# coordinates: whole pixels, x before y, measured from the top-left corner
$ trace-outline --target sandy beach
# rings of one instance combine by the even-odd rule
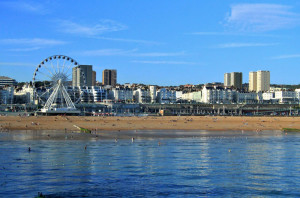
[[[197,116],[189,116],[147,117],[92,117],[60,116],[38,117],[0,116],[0,130],[59,130],[74,131],[78,130],[74,125],[92,130],[93,131],[117,131],[140,130],[203,130],[218,131],[241,130],[247,131],[276,130],[282,130],[282,128],[295,128],[300,129],[300,117],[227,117],[205,116],[201,117]]]

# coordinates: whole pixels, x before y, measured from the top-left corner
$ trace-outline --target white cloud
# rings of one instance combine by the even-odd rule
[[[80,53],[81,55],[90,56],[127,56],[131,54],[136,51],[138,50],[136,49],[130,50],[114,49],[100,49],[98,50],[89,50],[81,52]]]
[[[196,35],[207,36],[221,36],[225,35],[225,36],[227,35],[231,35],[229,36],[234,35],[238,35],[237,33],[221,32],[193,32],[188,34],[192,35]]]
[[[170,53],[166,52],[168,53],[158,52],[151,52],[149,53],[138,53],[132,54],[132,56],[145,57],[162,57],[177,56],[181,56],[185,55],[185,52],[176,52],[172,53],[172,52]]]
[[[19,48],[9,49],[6,51],[17,52],[24,52],[33,51],[41,49],[41,47],[32,47],[30,48]]]
[[[300,54],[290,54],[288,55],[282,55],[274,57],[271,58],[273,59],[285,59],[296,58],[300,58]]]
[[[177,61],[150,61],[144,60],[142,61],[136,60],[130,62],[136,63],[151,64],[167,64],[182,65],[194,65],[197,64],[193,62]]]
[[[0,62],[0,66],[4,67],[5,66],[21,66],[21,67],[26,66],[29,67],[27,66],[32,67],[36,67],[36,64],[27,63],[15,62]]]
[[[244,31],[251,31],[258,32],[269,31],[284,28],[289,28],[299,24],[300,22],[300,15],[291,11],[291,6],[282,5],[278,4],[250,4],[247,3],[243,4],[237,4],[232,6],[231,11],[229,15],[226,19],[226,22],[228,26]]]
[[[105,40],[118,41],[122,42],[137,43],[145,44],[154,45],[159,45],[163,44],[163,43],[152,41],[143,40],[131,39],[118,38],[102,37],[93,37],[93,38]]]
[[[66,20],[59,20],[58,30],[66,33],[77,34],[87,36],[94,36],[102,34],[108,32],[112,32],[119,31],[127,29],[127,26],[112,20],[100,20],[97,24],[91,25],[84,25],[70,21]]]
[[[61,45],[66,44],[66,42],[58,40],[50,39],[32,38],[34,39],[2,39],[0,40],[0,44],[18,45],[22,45],[39,46],[47,46],[52,45],[50,46],[57,45]]]
[[[207,36],[236,36],[253,37],[279,37],[278,35],[266,34],[258,33],[252,32],[254,33],[238,32],[234,31],[236,32],[196,32],[188,33],[188,35],[192,35]]]
[[[218,48],[233,48],[248,47],[264,47],[278,45],[278,43],[223,43],[225,44],[220,44],[215,47]]]
[[[50,11],[49,10],[45,8],[42,4],[37,3],[36,1],[33,3],[26,2],[22,1],[2,1],[4,2],[0,2],[0,5],[2,5],[8,8],[13,9],[18,11],[34,13],[39,14],[46,14]]]
[[[98,50],[89,50],[81,52],[80,51],[80,55],[91,56],[125,56],[144,57],[162,57],[177,56],[181,56],[185,55],[185,52],[158,52],[140,53],[139,54],[138,49],[125,50],[121,49],[100,49]]]

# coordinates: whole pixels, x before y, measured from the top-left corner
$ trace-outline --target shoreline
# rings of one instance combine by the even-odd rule
[[[190,138],[194,139],[201,138],[246,138],[250,137],[275,136],[283,136],[287,134],[277,130],[255,132],[257,131],[217,131],[195,130],[152,130],[130,131],[98,131],[91,134],[88,133],[72,132],[71,131],[67,132],[56,130],[13,130],[15,131],[0,132],[0,137],[1,141],[8,141],[12,140],[17,141],[31,140],[56,141],[97,141],[104,140],[112,141],[116,142],[124,140],[132,142],[132,143],[139,140],[158,140],[179,138],[180,139]]]
[[[39,117],[32,116],[28,117],[12,116],[0,116],[0,131],[11,130],[50,130],[73,131],[78,131],[77,126],[88,129],[92,131],[114,131],[155,130],[194,130],[217,131],[253,131],[276,130],[281,130],[284,128],[289,128],[300,129],[300,117],[251,117],[211,116],[176,116],[148,117],[98,117],[58,116],[37,116]]]

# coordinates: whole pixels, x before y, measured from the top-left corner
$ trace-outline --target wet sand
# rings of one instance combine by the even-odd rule
[[[240,117],[218,116],[179,116],[157,117],[92,117],[62,116],[51,116],[47,117],[43,116],[36,117],[2,116],[0,118],[0,131],[11,130],[57,130],[70,132],[79,130],[74,125],[92,130],[93,131],[124,131],[147,130],[195,130],[218,131],[234,131],[238,130],[249,131],[276,130],[282,130],[282,128],[295,128],[300,129],[300,117]]]

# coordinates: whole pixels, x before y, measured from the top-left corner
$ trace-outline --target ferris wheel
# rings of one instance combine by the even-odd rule
[[[79,73],[80,79],[80,86],[86,86],[86,80],[84,74],[81,70],[78,62],[71,58],[67,56],[63,55],[54,55],[42,60],[37,67],[34,72],[32,81],[34,89],[34,97],[40,104],[44,105],[43,109],[64,108],[75,108],[74,104],[78,103],[81,99],[81,95],[80,90],[71,87],[72,85],[72,68],[77,67]]]

